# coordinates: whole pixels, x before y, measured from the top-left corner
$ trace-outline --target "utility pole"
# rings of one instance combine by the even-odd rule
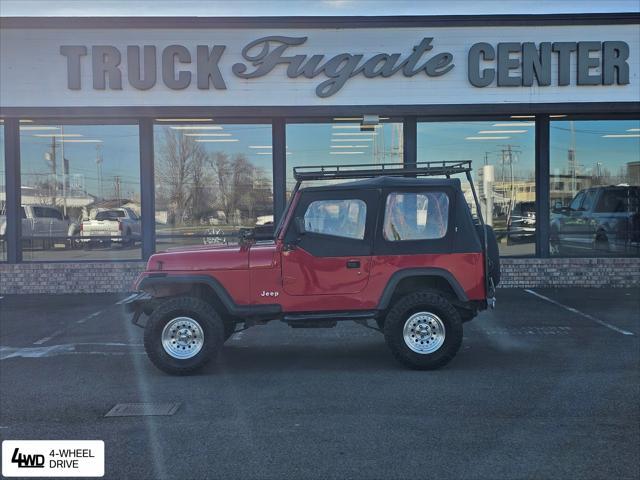
[[[121,189],[120,176],[114,176],[114,194],[115,198],[118,202],[119,203],[121,199]]]

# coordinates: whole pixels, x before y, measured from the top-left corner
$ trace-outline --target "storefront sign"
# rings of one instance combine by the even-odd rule
[[[640,26],[636,24],[591,25],[552,25],[488,27],[470,26],[319,28],[189,28],[185,26],[172,28],[6,28],[0,29],[0,96],[3,107],[115,107],[156,106],[237,107],[399,105],[446,105],[563,103],[586,102],[640,102]]]
[[[469,84],[480,88],[495,84],[501,87],[550,86],[554,74],[559,86],[570,86],[572,57],[578,59],[572,63],[576,66],[576,85],[625,85],[629,83],[629,45],[623,41],[581,41],[577,42],[501,42],[495,46],[484,42],[472,44],[467,59]],[[267,76],[279,66],[286,66],[286,76],[292,79],[326,77],[315,89],[317,97],[325,98],[337,93],[349,79],[360,75],[367,78],[388,77],[399,74],[409,78],[422,73],[428,77],[439,77],[445,75],[455,67],[453,54],[449,52],[434,52],[434,37],[423,38],[409,53],[379,53],[368,57],[362,54],[342,53],[329,57],[323,54],[303,55],[296,49],[307,42],[308,37],[268,36],[252,41],[243,48],[241,53],[244,61],[233,64],[231,71],[237,78],[252,79]],[[113,46],[62,45],[59,53],[67,58],[67,88],[75,90],[82,89],[83,58],[91,51],[92,88],[99,90],[121,90],[123,81],[123,52],[126,55],[127,81],[135,89],[148,90],[157,84],[157,64],[161,63],[162,83],[171,90],[181,90],[189,87],[194,79],[198,89],[228,89],[219,63],[228,46],[222,45],[196,45],[195,60],[186,46],[175,44],[163,48],[158,59],[158,49],[152,45],[127,45],[125,52]],[[195,75],[180,66],[193,63],[196,67]],[[556,61],[552,70],[552,56]]]

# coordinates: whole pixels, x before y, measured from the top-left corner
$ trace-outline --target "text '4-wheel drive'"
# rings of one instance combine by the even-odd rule
[[[500,277],[497,244],[491,228],[484,225],[472,180],[470,161],[455,162],[433,162],[404,165],[374,165],[301,167],[293,169],[297,183],[279,225],[272,231],[246,230],[237,245],[191,247],[154,254],[133,287],[140,292],[128,301],[138,326],[143,314],[148,316],[144,328],[144,345],[150,360],[159,368],[171,374],[191,373],[216,357],[224,342],[237,330],[279,319],[295,328],[334,327],[338,321],[375,322],[396,360],[414,369],[433,369],[445,365],[456,355],[463,338],[463,324],[494,303],[494,289]],[[476,220],[472,214],[456,174],[465,174],[475,201]],[[302,188],[304,182],[321,180],[320,185]]]

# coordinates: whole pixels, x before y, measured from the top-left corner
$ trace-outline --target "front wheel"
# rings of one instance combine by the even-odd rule
[[[440,368],[448,363],[455,356],[459,349],[462,341],[463,329],[459,313],[443,296],[436,292],[424,290],[407,295],[398,300],[388,313],[384,326],[385,340],[395,358],[401,363],[413,369],[428,370]]]
[[[180,375],[188,374],[198,370],[215,357],[220,349],[224,340],[224,326],[220,317],[211,305],[197,298],[191,297],[175,297],[165,301],[154,310],[145,326],[144,339],[145,350],[151,361],[157,368],[169,374]]]

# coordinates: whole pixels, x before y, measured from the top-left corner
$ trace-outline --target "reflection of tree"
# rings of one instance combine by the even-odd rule
[[[237,154],[232,156],[225,152],[208,153],[193,137],[186,136],[179,132],[167,129],[162,140],[158,154],[160,160],[158,164],[158,209],[168,209],[168,222],[174,225],[192,225],[218,216],[217,211],[223,213],[228,224],[245,224],[255,222],[257,216],[272,213],[272,199],[271,180],[264,171],[252,165],[245,155]]]

